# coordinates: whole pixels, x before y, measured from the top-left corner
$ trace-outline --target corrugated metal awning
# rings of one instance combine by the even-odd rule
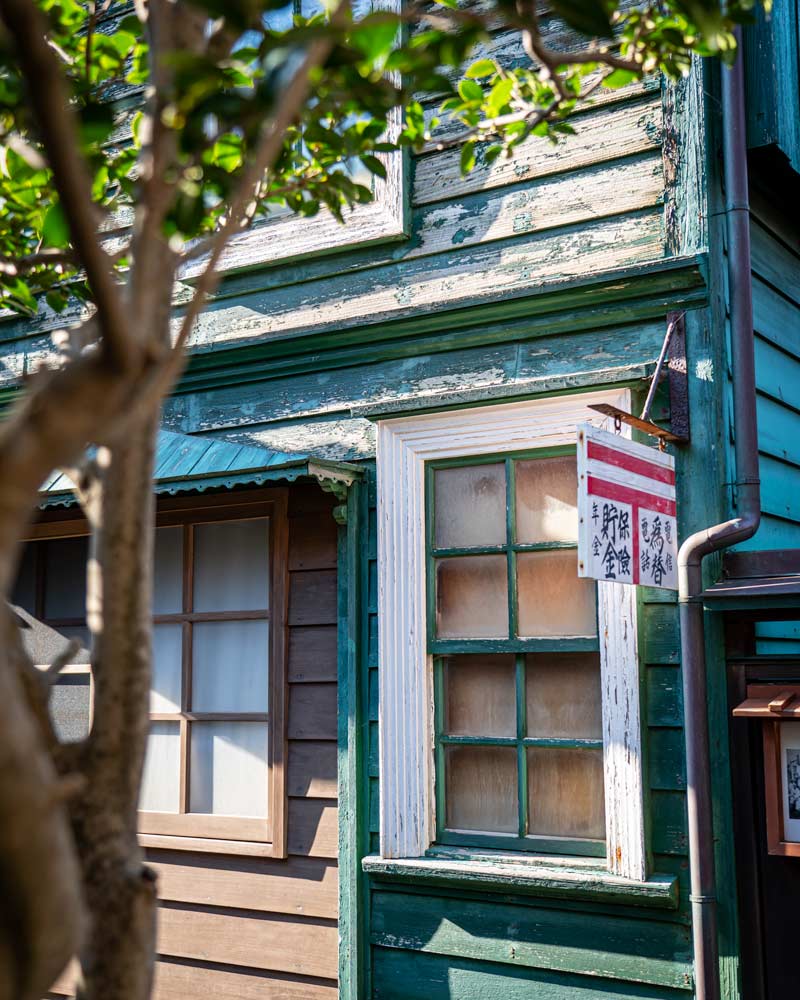
[[[356,465],[317,458],[311,454],[274,451],[268,448],[199,435],[194,436],[161,429],[159,433],[155,460],[154,489],[157,494],[175,494],[248,485],[257,486],[272,482],[291,482],[304,478],[316,479],[336,492],[344,490],[362,475],[362,470]],[[40,507],[69,506],[76,502],[69,478],[64,473],[55,473],[43,486],[40,495]]]

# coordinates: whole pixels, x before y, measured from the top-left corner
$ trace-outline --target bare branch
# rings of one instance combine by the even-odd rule
[[[303,59],[276,102],[276,111],[263,135],[253,158],[245,170],[233,195],[224,221],[211,240],[207,264],[196,285],[194,294],[185,313],[177,338],[165,360],[155,366],[151,375],[138,385],[126,426],[135,421],[136,416],[147,412],[169,389],[179,375],[184,365],[184,349],[196,320],[220,279],[218,267],[228,242],[248,222],[246,210],[262,180],[279,156],[283,146],[286,131],[296,120],[310,91],[310,76],[313,70],[324,63],[334,45],[333,37],[322,37],[311,42]],[[349,0],[343,0],[332,16],[333,24],[349,6]]]
[[[32,0],[0,0],[0,16],[14,42],[33,108],[39,124],[43,143],[76,252],[85,269],[96,305],[106,360],[121,371],[134,366],[135,358],[120,290],[115,279],[111,262],[99,243],[95,225],[89,173],[80,152],[78,132],[62,72],[55,54],[47,41],[47,22]]]

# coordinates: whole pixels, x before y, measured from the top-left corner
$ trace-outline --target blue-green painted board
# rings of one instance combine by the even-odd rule
[[[610,981],[559,973],[509,968],[499,964],[460,960],[418,952],[406,952],[393,949],[373,948],[373,1000],[686,1000],[686,991],[663,987]]]
[[[530,901],[511,904],[485,899],[465,899],[373,890],[372,903],[371,941],[379,946],[522,966],[682,988],[691,974],[689,963],[690,947],[687,927],[653,919],[645,921],[598,912],[593,914],[591,938],[586,935],[586,912],[533,905]]]
[[[655,853],[682,856],[688,855],[688,834],[685,795],[681,792],[651,790],[649,798],[652,835],[652,848]],[[658,870],[663,870],[662,864]]]
[[[800,621],[793,622],[758,622],[755,627],[757,652],[764,655],[800,655]]]
[[[681,675],[678,666],[658,666],[650,665],[645,671],[646,698],[646,722],[651,726],[682,726],[682,704]]]
[[[649,788],[668,791],[679,791],[685,789],[686,781],[683,730],[678,728],[653,728],[649,730],[647,738],[647,756]]]
[[[796,409],[800,409],[800,343],[795,354],[776,346],[761,336],[756,336],[754,344],[756,371],[756,384],[760,393]],[[800,310],[794,310],[792,321],[800,342]]]
[[[451,391],[457,387],[490,386],[512,394],[530,389],[531,380],[543,380],[538,391],[544,391],[548,380],[562,379],[580,372],[584,382],[589,373],[629,368],[654,362],[663,340],[663,323],[648,322],[624,327],[602,328],[576,335],[540,336],[527,341],[524,323],[516,324],[521,343],[490,344],[438,354],[424,353],[369,365],[351,365],[329,371],[285,377],[251,385],[235,385],[202,393],[174,397],[166,403],[165,418],[169,426],[191,433],[241,422],[244,414],[249,425],[321,415],[348,415],[352,406]]]
[[[745,67],[747,102],[747,123],[748,145],[752,148],[777,146],[787,158],[795,171],[800,171],[800,121],[797,110],[800,99],[800,74],[798,70],[798,10],[796,0],[774,0],[771,15],[766,15],[761,7],[754,9],[755,23],[745,28]]]
[[[771,232],[765,223],[754,217],[751,226],[752,271],[783,296],[800,305],[800,273],[798,269],[797,254]]]

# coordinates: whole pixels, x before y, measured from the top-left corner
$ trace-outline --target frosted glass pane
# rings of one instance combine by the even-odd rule
[[[517,557],[518,591],[518,630],[520,636],[583,636],[596,634],[596,581],[577,577],[577,555],[575,550],[554,551],[520,553]]]
[[[150,712],[155,713],[175,713],[180,711],[182,675],[182,626],[178,624],[155,624],[153,632],[153,670],[150,705]]]
[[[605,837],[605,822],[602,751],[598,749],[555,749],[534,747],[528,749],[529,832],[533,834],[555,836],[601,839]]]
[[[479,747],[451,747],[446,748],[446,824],[448,829],[508,833],[518,833],[517,767],[516,752],[513,748]]]
[[[177,813],[179,809],[180,795],[180,743],[179,724],[175,722],[155,722],[151,724],[146,754],[139,807],[140,811]]]
[[[505,464],[499,464],[441,469],[434,472],[435,544],[437,548],[467,547],[506,544],[506,505]]]
[[[516,501],[516,542],[529,543],[556,541],[576,541],[578,536],[577,491],[577,479],[576,458],[571,456],[517,462],[515,469]]]
[[[35,561],[36,555],[35,549],[36,543],[30,543],[24,547],[22,552],[16,580],[12,592],[11,603],[23,608],[31,614],[35,614],[36,582]]]
[[[46,545],[45,610],[45,618],[85,618],[86,582],[86,569],[88,550],[88,539],[84,537],[47,541]]]
[[[197,622],[193,627],[193,667],[192,708],[200,712],[268,712],[268,675],[269,623],[265,621]]]
[[[508,637],[507,563],[505,556],[465,556],[436,560],[436,625],[438,638],[475,638]]]
[[[269,576],[268,519],[200,524],[195,527],[195,548],[194,611],[256,610],[269,608]]]
[[[516,736],[515,659],[508,655],[460,655],[446,658],[444,665],[446,732],[451,735],[486,736]]]
[[[600,653],[564,653],[560,654],[529,654],[526,658],[527,735],[533,737],[602,739],[601,689],[600,678]]]
[[[183,579],[183,529],[179,527],[166,527],[155,530],[154,576],[154,588],[153,609],[155,614],[172,614],[181,612],[183,597],[182,593]]]
[[[190,808],[192,812],[258,818],[267,817],[267,724],[252,722],[205,722],[191,724]]]

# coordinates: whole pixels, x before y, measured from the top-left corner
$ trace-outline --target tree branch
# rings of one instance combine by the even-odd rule
[[[120,289],[116,282],[111,263],[98,241],[91,192],[91,180],[81,153],[75,118],[61,69],[47,38],[48,24],[32,0],[0,0],[0,16],[14,42],[55,184],[70,230],[72,243],[85,270],[95,301],[105,357],[118,371],[134,367],[137,361],[131,340]]]

